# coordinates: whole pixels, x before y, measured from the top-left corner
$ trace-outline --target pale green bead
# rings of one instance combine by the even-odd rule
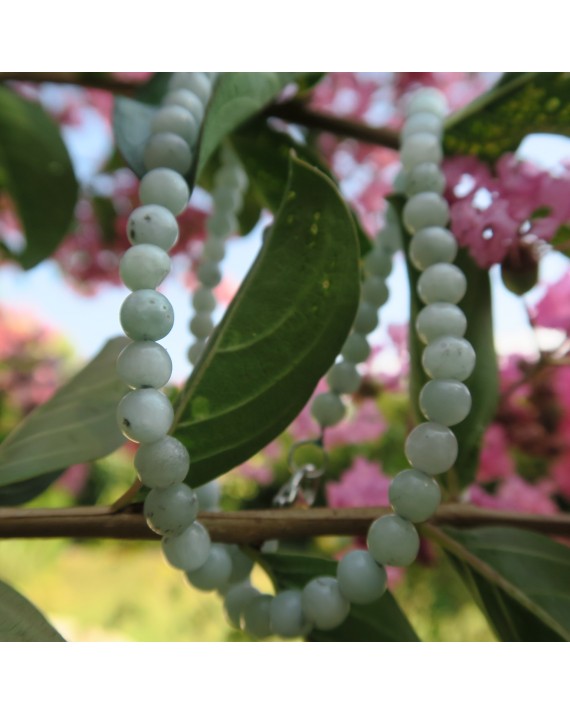
[[[172,374],[172,361],[167,351],[158,343],[151,341],[136,341],[126,346],[118,356],[116,366],[118,376],[129,386],[135,389],[149,387],[159,389],[166,385]]]
[[[372,332],[378,325],[378,319],[377,310],[374,306],[367,302],[361,300],[353,324],[353,330],[358,333],[367,334]]]
[[[193,91],[186,89],[177,89],[166,94],[162,101],[163,106],[175,105],[183,107],[192,114],[198,124],[201,125],[204,118],[204,104],[197,95]]]
[[[427,474],[432,475],[443,473],[449,470],[456,461],[458,450],[457,440],[453,432],[446,426],[433,422],[424,422],[415,427],[408,436],[405,443],[405,453],[408,460],[414,468]]]
[[[170,210],[161,205],[147,205],[136,208],[131,214],[128,221],[127,232],[129,240],[133,245],[144,244],[153,244],[167,252],[177,243],[179,232],[178,222]]]
[[[447,201],[438,194],[434,192],[421,192],[410,197],[405,204],[403,212],[403,220],[404,224],[410,233],[414,234],[415,232],[428,227],[439,226],[444,227],[449,221],[449,207]]]
[[[443,118],[447,111],[447,100],[443,94],[435,88],[431,87],[425,87],[416,91],[409,99],[406,109],[407,116],[411,116],[415,114],[427,112],[434,114],[439,118]]]
[[[191,91],[198,97],[203,104],[208,102],[212,89],[212,82],[207,73],[197,72],[185,73],[174,73],[170,79],[168,87],[170,92],[182,89]]]
[[[332,392],[339,394],[349,394],[355,392],[360,385],[362,378],[354,364],[346,361],[341,361],[331,367],[327,375],[327,382]]]
[[[411,565],[416,558],[419,551],[420,540],[417,531],[411,522],[396,515],[387,515],[381,517],[372,523],[368,532],[367,541],[368,550],[376,562],[382,565],[405,567]]]
[[[391,256],[396,252],[402,248],[402,235],[398,218],[396,223],[392,223],[388,219],[389,212],[392,207],[390,205],[386,217],[386,224],[377,235],[376,240],[377,247],[385,251]]]
[[[341,352],[342,357],[347,361],[356,364],[365,362],[370,354],[371,348],[365,336],[356,332],[352,332],[343,345]]]
[[[179,173],[168,168],[155,168],[145,174],[141,180],[139,188],[139,196],[142,204],[148,204],[159,205],[166,208],[175,215],[178,215],[186,209],[189,199],[189,191],[187,183]]]
[[[128,393],[122,398],[117,407],[117,422],[124,436],[132,441],[140,443],[150,443],[163,438],[168,432],[172,424],[174,417],[173,407],[167,397],[161,391],[150,389],[139,389]]]
[[[209,234],[219,239],[225,240],[226,239],[237,232],[238,226],[237,220],[234,214],[220,211],[216,211],[213,215],[209,216],[206,222],[206,227]]]
[[[205,339],[211,334],[214,328],[214,324],[212,319],[210,313],[196,313],[190,322],[190,329],[193,335],[194,335],[199,339]]]
[[[402,142],[413,134],[418,133],[429,133],[441,139],[443,131],[443,121],[437,116],[430,112],[418,112],[412,114],[406,121],[402,129],[401,136]]]
[[[417,287],[417,291],[420,298],[424,303],[429,304],[436,302],[446,302],[455,304],[461,301],[466,292],[467,286],[467,282],[464,273],[454,265],[443,263],[437,263],[429,267],[423,272],[418,281]]]
[[[273,598],[271,595],[258,595],[253,598],[246,605],[243,610],[242,623],[242,627],[249,635],[258,639],[262,639],[271,635],[270,612],[271,605]]]
[[[214,294],[210,289],[202,286],[200,287],[193,293],[192,304],[196,312],[212,312],[215,310],[217,302]]]
[[[468,341],[462,338],[445,336],[436,339],[425,348],[422,354],[422,365],[425,372],[433,379],[455,380],[464,381],[472,374],[475,366],[476,356],[472,346]]]
[[[167,561],[172,567],[188,572],[198,569],[207,561],[211,545],[210,537],[207,530],[198,522],[196,521],[178,535],[162,537],[162,547],[163,553]]]
[[[170,332],[174,323],[174,314],[172,306],[166,297],[154,290],[145,289],[132,292],[122,304],[120,312],[120,321],[123,329],[127,336],[134,340],[160,340]]]
[[[458,424],[466,418],[471,410],[472,400],[469,389],[461,382],[456,380],[438,380],[428,381],[422,389],[419,396],[419,403],[421,411],[427,419],[440,423],[446,426],[452,426]]]
[[[191,148],[196,143],[199,133],[199,125],[195,118],[188,110],[183,107],[175,105],[160,107],[151,121],[151,131],[154,133],[160,133],[167,132],[176,134],[186,141]]]
[[[361,290],[361,297],[363,301],[374,306],[376,308],[378,308],[387,302],[389,295],[388,288],[384,279],[374,275],[369,275],[363,282]]]
[[[129,248],[120,260],[120,277],[128,289],[135,291],[141,289],[155,289],[166,277],[169,273],[171,268],[171,260],[167,253],[156,245],[148,244],[140,244]]]
[[[196,340],[191,346],[188,351],[188,358],[191,364],[194,365],[198,362],[203,353],[206,346],[207,342],[206,340]]]
[[[250,601],[261,593],[248,582],[237,584],[228,589],[224,598],[224,609],[227,617],[231,625],[236,628],[240,629],[244,609]]]
[[[202,258],[217,263],[222,261],[225,255],[226,250],[225,243],[222,239],[211,237],[205,242],[202,257]]]
[[[364,259],[364,266],[366,271],[372,275],[382,278],[386,278],[390,273],[392,269],[392,254],[390,250],[384,247],[377,246],[367,254]]]
[[[232,569],[229,581],[230,583],[240,582],[247,578],[250,574],[253,568],[254,562],[250,556],[243,552],[243,550],[238,546],[234,544],[225,545],[225,547],[231,559],[232,565]]]
[[[184,483],[179,483],[165,488],[156,488],[151,490],[145,499],[143,512],[149,528],[160,535],[178,535],[195,521],[198,514],[198,500],[193,490]]]
[[[311,414],[322,427],[332,426],[341,421],[345,414],[346,408],[339,396],[333,393],[328,392],[319,394],[314,399],[311,408]]]
[[[409,248],[410,259],[416,268],[423,271],[432,265],[438,263],[452,263],[456,258],[458,249],[456,239],[450,231],[440,226],[432,226],[416,232],[412,238]]]
[[[201,567],[186,574],[186,577],[191,585],[202,591],[210,591],[219,589],[225,587],[229,581],[232,566],[231,559],[225,548],[219,544],[212,544],[207,561]]]
[[[390,485],[389,494],[390,503],[397,515],[408,520],[413,523],[421,523],[432,517],[441,503],[441,492],[438,484],[433,478],[422,472],[415,469],[407,469],[398,473]]]
[[[440,337],[445,336],[463,337],[467,327],[467,320],[462,310],[454,304],[436,302],[428,305],[421,310],[418,315],[416,321],[416,330],[418,335],[423,342],[427,344]]]
[[[433,163],[440,164],[443,157],[440,140],[431,133],[423,133],[416,133],[406,138],[403,143],[400,153],[400,158],[403,166],[406,171],[410,171],[415,166],[422,163]]]
[[[174,484],[183,482],[188,473],[190,464],[190,457],[186,448],[180,441],[170,436],[166,436],[158,441],[141,445],[138,449],[133,462],[139,478],[144,485],[151,488],[165,488]]]
[[[239,212],[243,206],[243,199],[241,190],[233,186],[219,185],[214,188],[212,196],[215,208],[216,211],[220,211],[224,213],[235,214]]]
[[[302,607],[306,620],[314,624],[320,630],[331,630],[341,625],[348,615],[350,610],[350,603],[341,593],[337,579],[332,577],[317,577],[310,581],[302,591]]]
[[[215,511],[219,509],[220,493],[220,487],[218,481],[213,480],[194,489],[198,498],[200,511]]]
[[[431,163],[423,163],[416,166],[406,175],[406,193],[408,197],[425,192],[432,192],[441,195],[444,193],[446,184],[445,176],[437,164]]]
[[[376,563],[373,557],[366,550],[354,550],[343,556],[337,567],[337,577],[340,590],[343,596],[350,602],[356,604],[369,604],[380,598],[385,592],[387,585],[387,576],[384,568]]]
[[[311,624],[305,618],[302,607],[302,593],[298,590],[284,590],[275,595],[271,603],[270,610],[270,621],[272,633],[282,637],[294,638],[302,636],[308,633],[311,628]]]
[[[190,147],[184,139],[178,135],[170,132],[164,132],[153,134],[149,137],[143,152],[143,159],[146,169],[150,170],[158,168],[168,168],[184,176],[189,170],[192,163],[193,156]]]
[[[204,261],[199,266],[197,270],[197,276],[200,282],[205,286],[211,288],[215,287],[221,282],[221,272],[216,262],[208,261]]]
[[[246,174],[239,164],[222,166],[215,174],[214,181],[216,187],[221,186],[239,189],[241,193],[247,188],[248,182],[247,176]]]

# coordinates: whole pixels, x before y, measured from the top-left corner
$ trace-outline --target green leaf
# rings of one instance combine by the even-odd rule
[[[64,638],[59,634],[34,605],[5,582],[0,581],[0,642],[65,642]]]
[[[56,124],[39,105],[27,101],[4,87],[0,87],[0,173],[3,178],[3,186],[14,200],[26,237],[26,246],[23,252],[16,257],[24,268],[31,268],[52,254],[68,230],[72,221],[78,193],[78,187],[69,155]]]
[[[534,133],[552,133],[570,136],[570,73],[557,72],[553,73],[534,72],[530,73],[516,73],[503,79],[489,91],[457,113],[451,116],[446,125],[444,140],[445,154],[475,155],[486,161],[494,162],[505,152],[516,150],[524,137]]]
[[[365,606],[353,605],[347,619],[341,626],[330,631],[313,630],[310,634],[310,639],[316,641],[340,641],[417,642],[419,638],[390,592],[386,592],[377,602]],[[302,589],[312,578],[320,576],[336,576],[337,562],[316,557],[284,554],[273,555],[262,555],[258,560],[272,578],[278,589]]]
[[[550,242],[550,245],[567,257],[570,257],[570,225],[561,225]]]
[[[455,493],[474,481],[478,465],[481,441],[487,427],[494,418],[498,401],[498,371],[493,334],[491,291],[488,271],[479,268],[471,259],[465,250],[460,250],[455,264],[465,273],[468,287],[466,295],[459,304],[467,319],[467,329],[465,337],[472,345],[476,353],[476,366],[471,376],[464,382],[473,396],[472,409],[467,418],[453,429],[459,444],[458,458],[454,467],[447,477],[447,487]],[[410,353],[410,399],[417,423],[425,420],[419,409],[419,393],[429,378],[422,369],[421,358],[424,346],[419,340],[413,328],[418,314],[424,306],[417,294],[416,285],[421,274],[408,259],[408,248],[411,238],[401,223],[406,262],[411,289],[409,349]],[[390,201],[400,216],[406,199],[401,196],[391,196]]]
[[[515,528],[495,527],[462,530],[447,528],[441,530],[430,526],[424,526],[424,534],[438,543],[447,553],[498,637],[505,641],[570,641],[570,549],[542,535]]]
[[[0,488],[0,506],[4,507],[20,505],[29,502],[38,496],[50,487],[52,483],[60,477],[63,473],[60,469],[56,471],[40,475],[32,478],[28,480],[9,484]]]
[[[99,354],[49,400],[29,414],[20,424],[0,445],[0,485],[11,484],[102,457],[117,449],[124,441],[116,422],[116,407],[120,398],[129,390],[116,375],[115,364],[118,354],[128,342],[126,338],[120,337],[109,341]]]
[[[176,414],[174,434],[188,447],[192,461],[188,482],[194,486],[206,482],[242,463],[283,431],[301,410],[311,395],[318,381],[336,357],[349,331],[356,311],[359,295],[358,249],[352,218],[331,180],[293,156],[289,182],[280,211],[255,263],[228,309],[224,318],[210,339],[205,353],[195,368],[181,395]]]

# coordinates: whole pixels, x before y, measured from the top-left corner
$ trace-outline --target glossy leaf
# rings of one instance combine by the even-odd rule
[[[297,159],[292,158],[290,178],[281,209],[257,259],[209,342],[208,347],[183,390],[177,409],[174,434],[187,445],[192,461],[188,482],[195,485],[206,482],[242,463],[283,431],[301,410],[311,395],[320,378],[335,359],[348,333],[356,311],[359,294],[358,249],[353,222],[344,202],[329,178]]]
[[[439,529],[427,525],[423,533],[439,544],[447,553],[498,637],[505,641],[570,641],[570,549],[542,535],[519,529],[496,527],[461,530],[449,528]]]
[[[503,153],[516,150],[524,137],[533,133],[552,133],[570,136],[570,73],[557,72],[553,73],[534,72],[530,73],[515,73],[509,77],[504,77],[497,85],[463,109],[450,117],[446,125],[444,140],[445,154],[475,155],[486,161],[496,161]]]
[[[125,441],[116,423],[116,407],[120,399],[128,390],[122,381],[116,376],[115,364],[118,354],[128,342],[127,338],[120,337],[109,341],[99,354],[49,400],[29,414],[9,436],[0,445],[0,485],[13,484],[104,456],[115,450]]]
[[[341,626],[330,631],[313,630],[308,637],[314,641],[339,641],[418,642],[419,638],[390,592],[386,592],[378,601],[369,605],[353,605],[347,619]],[[302,589],[313,577],[324,576],[336,576],[337,562],[317,557],[285,554],[261,555],[259,562],[267,571],[278,589]]]
[[[68,230],[72,221],[78,192],[78,187],[69,155],[56,124],[39,105],[25,100],[4,87],[0,87],[0,171],[3,187],[12,197],[23,226],[26,239],[26,247],[22,253],[14,256],[24,268],[31,268],[52,254]]]
[[[52,626],[32,603],[5,582],[0,581],[0,642],[65,642],[63,638]]]

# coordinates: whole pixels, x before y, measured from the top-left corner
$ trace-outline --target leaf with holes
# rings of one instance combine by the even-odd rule
[[[63,638],[32,603],[5,582],[0,581],[0,642],[65,642]]]
[[[359,254],[354,227],[349,211],[333,183],[324,174],[292,157],[289,183],[279,212],[257,259],[208,344],[183,391],[176,412],[174,435],[186,445],[191,455],[190,485],[200,485],[242,463],[283,431],[303,408],[321,377],[333,362],[350,330],[359,299]]]

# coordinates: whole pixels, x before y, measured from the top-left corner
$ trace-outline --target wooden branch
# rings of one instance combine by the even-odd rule
[[[125,95],[132,96],[140,84],[115,80],[111,76],[104,73],[81,73],[73,72],[51,73],[29,72],[0,72],[0,82],[9,81],[15,81],[35,83],[46,83],[81,86],[84,87],[104,90]]]
[[[318,508],[309,510],[292,509],[222,513],[201,513],[199,519],[208,529],[213,541],[257,545],[266,540],[275,539],[293,540],[316,536],[364,536],[373,520],[390,511],[386,508],[361,508],[341,509]],[[149,530],[140,510],[133,507],[114,513],[110,507],[82,507],[63,509],[0,508],[0,538],[94,538],[138,540],[152,540],[160,538]],[[508,526],[528,529],[548,535],[570,537],[570,515],[542,516],[480,509],[472,506],[450,504],[441,506],[431,523],[462,528],[480,526]]]

